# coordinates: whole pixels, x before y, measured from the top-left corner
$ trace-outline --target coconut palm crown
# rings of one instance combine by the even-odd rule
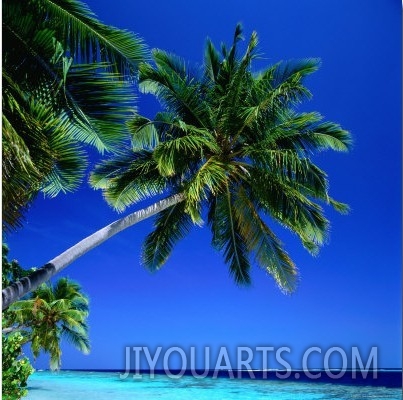
[[[237,284],[250,284],[250,265],[254,262],[272,275],[281,289],[286,292],[294,291],[298,278],[297,269],[271,226],[275,222],[297,234],[306,249],[314,255],[325,242],[330,227],[322,206],[326,204],[343,213],[348,211],[347,205],[334,200],[328,193],[329,184],[326,173],[312,162],[312,155],[323,150],[347,151],[351,145],[350,133],[334,123],[325,121],[318,112],[297,112],[296,105],[312,96],[303,83],[303,79],[318,69],[319,59],[309,59],[278,63],[256,73],[252,68],[252,62],[257,56],[258,36],[253,32],[243,55],[239,55],[239,44],[242,38],[242,28],[237,24],[231,48],[222,45],[219,52],[208,39],[202,68],[188,66],[181,58],[158,49],[152,51],[155,65],[147,64],[140,65],[140,87],[144,92],[155,95],[163,106],[163,110],[150,119],[137,114],[128,124],[132,134],[132,147],[124,154],[107,161],[97,167],[91,178],[94,187],[103,189],[106,200],[119,212],[139,201],[155,195],[181,194],[183,199],[157,215],[154,230],[145,240],[143,251],[143,263],[151,270],[157,270],[164,264],[177,241],[185,236],[194,224],[201,224],[205,217],[212,232],[212,246],[222,253]]]
[[[17,301],[9,309],[9,313],[15,326],[22,329],[31,345],[33,356],[37,357],[41,351],[50,354],[50,366],[51,370],[59,369],[61,365],[61,341],[63,337],[81,352],[87,354],[90,349],[88,334],[87,318],[89,313],[89,299],[81,290],[80,285],[66,278],[61,278],[55,284],[45,283],[33,291],[30,299]]]

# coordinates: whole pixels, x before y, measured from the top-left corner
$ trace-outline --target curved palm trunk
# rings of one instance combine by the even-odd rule
[[[23,329],[27,329],[30,327],[23,325],[21,326],[10,327],[4,328],[2,330],[2,334],[8,334],[13,333],[17,331],[21,331]]]
[[[176,194],[141,210],[137,211],[122,218],[93,233],[47,263],[47,264],[35,271],[27,277],[25,277],[2,290],[2,310],[4,310],[21,297],[35,289],[41,284],[45,282],[87,252],[101,244],[108,239],[131,226],[160,212],[167,208],[176,204],[184,200],[183,194]]]

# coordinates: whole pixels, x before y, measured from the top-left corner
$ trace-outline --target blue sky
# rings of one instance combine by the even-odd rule
[[[261,66],[292,58],[321,57],[323,67],[306,81],[314,99],[304,104],[304,109],[321,112],[327,120],[337,122],[352,133],[355,142],[353,150],[347,154],[326,152],[317,156],[317,163],[329,173],[331,196],[348,203],[353,211],[346,217],[327,209],[332,224],[330,243],[314,259],[289,232],[280,231],[287,250],[300,269],[301,281],[297,292],[290,296],[283,295],[265,273],[255,268],[251,288],[239,288],[234,284],[220,255],[211,248],[209,230],[197,228],[178,245],[165,267],[152,275],[140,265],[141,242],[152,227],[152,221],[146,221],[118,235],[69,266],[63,274],[78,281],[91,299],[90,330],[92,353],[86,356],[67,346],[63,348],[62,368],[125,368],[125,346],[171,347],[180,346],[186,350],[194,345],[201,353],[204,346],[227,346],[229,353],[236,352],[236,346],[286,346],[292,350],[286,357],[295,369],[301,366],[301,354],[311,346],[323,347],[323,353],[332,346],[341,346],[349,356],[352,346],[358,346],[364,357],[372,346],[378,346],[378,367],[401,367],[401,220],[401,148],[401,6],[397,0],[330,0],[326,1],[312,0],[187,1],[183,0],[138,2],[129,0],[92,0],[86,2],[104,23],[131,30],[143,38],[149,46],[171,51],[193,62],[201,62],[206,36],[210,37],[217,46],[222,41],[230,43],[236,23],[242,21],[246,39],[256,29],[260,39],[260,52],[264,54]],[[40,266],[87,235],[120,217],[104,203],[101,193],[84,186],[77,193],[60,196],[53,200],[38,198],[30,211],[24,228],[6,238],[10,248],[10,256],[19,260],[24,267]],[[142,113],[149,114],[155,107],[146,97],[138,105]],[[46,358],[41,357],[34,366],[46,369]],[[318,366],[323,366],[323,355],[317,357]]]

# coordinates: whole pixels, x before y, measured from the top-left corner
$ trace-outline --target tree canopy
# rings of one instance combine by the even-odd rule
[[[11,230],[19,226],[27,208],[39,191],[49,196],[76,189],[84,178],[87,164],[85,146],[90,145],[100,152],[111,151],[126,138],[123,121],[131,114],[135,98],[132,84],[136,78],[138,63],[145,59],[148,51],[142,40],[133,33],[102,24],[85,4],[77,0],[6,0],[2,2],[3,42],[2,74],[3,90],[2,106],[3,170],[3,229]]]
[[[15,329],[24,333],[26,341],[30,343],[34,357],[38,356],[40,352],[48,353],[50,357],[50,369],[59,369],[61,365],[61,342],[63,338],[85,354],[89,352],[90,348],[88,333],[88,327],[86,322],[89,312],[89,299],[82,291],[80,285],[66,278],[61,278],[55,284],[47,283],[43,284],[33,291],[30,298],[15,302],[7,311],[9,322]]]
[[[294,232],[308,251],[315,255],[326,240],[330,228],[322,205],[329,205],[342,213],[347,212],[348,206],[330,197],[327,175],[312,159],[313,154],[324,150],[347,151],[351,145],[351,135],[336,123],[325,121],[318,112],[298,112],[298,104],[312,96],[303,79],[317,70],[320,62],[317,58],[276,63],[260,71],[253,70],[253,62],[257,57],[258,35],[253,32],[242,55],[239,48],[242,37],[242,27],[237,25],[231,47],[222,44],[220,52],[209,39],[206,45],[203,66],[191,66],[178,56],[158,49],[153,50],[153,63],[140,64],[139,80],[142,91],[156,96],[164,109],[152,119],[137,114],[128,124],[132,137],[132,142],[125,152],[99,164],[90,178],[93,186],[103,190],[105,200],[119,212],[148,197],[181,194],[184,200],[159,213],[155,221],[155,230],[146,238],[143,250],[143,262],[151,270],[159,269],[166,261],[176,242],[189,232],[194,223],[201,224],[206,219],[211,231],[213,247],[222,253],[232,275],[238,284],[250,284],[250,268],[253,261],[274,277],[280,288],[286,292],[294,291],[298,276],[297,269],[272,227],[276,223]]]

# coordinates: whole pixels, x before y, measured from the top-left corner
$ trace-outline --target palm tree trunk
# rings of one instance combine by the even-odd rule
[[[2,334],[8,334],[13,333],[17,331],[21,331],[23,329],[29,329],[29,327],[24,325],[20,325],[22,326],[9,327],[5,328],[2,329]]]
[[[135,224],[156,214],[184,200],[184,196],[180,193],[159,201],[152,205],[128,215],[108,225],[85,238],[35,271],[27,277],[25,277],[2,290],[2,310],[4,310],[21,297],[35,289],[41,284],[47,281],[56,274],[80,257],[92,249],[98,246],[111,237]]]

